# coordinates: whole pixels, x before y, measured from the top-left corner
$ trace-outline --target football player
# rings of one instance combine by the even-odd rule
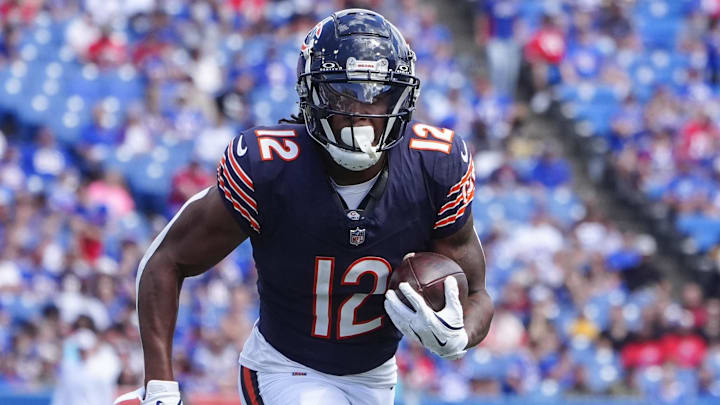
[[[139,323],[144,354],[146,387],[135,392],[147,405],[178,405],[182,399],[171,368],[172,339],[178,308],[178,296],[184,279],[205,272],[249,237],[257,269],[260,316],[240,355],[239,389],[244,404],[393,404],[397,372],[394,354],[403,333],[443,358],[457,359],[486,336],[494,309],[485,288],[485,266],[482,248],[472,224],[471,205],[474,192],[474,164],[463,140],[451,130],[410,121],[419,93],[414,54],[399,31],[382,16],[369,10],[349,9],[334,13],[316,25],[303,42],[298,62],[297,92],[300,98],[300,114],[278,126],[256,127],[243,131],[229,144],[217,168],[217,184],[190,198],[149,247],[140,264],[137,279]],[[406,282],[399,287],[414,308],[405,307],[394,291],[387,291],[389,275],[408,253],[429,250],[453,258],[467,274],[470,296],[461,303],[453,276],[445,281],[446,307],[436,314]]]

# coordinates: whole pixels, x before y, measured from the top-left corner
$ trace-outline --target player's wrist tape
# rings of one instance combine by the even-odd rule
[[[163,405],[182,405],[178,382],[174,381],[155,380],[151,380],[147,383],[147,387],[141,387],[136,390],[120,396],[114,401],[114,405],[119,405],[126,401],[135,400],[139,400],[144,405],[148,404],[155,405],[159,403]]]
[[[148,397],[157,395],[161,395],[165,393],[179,393],[179,383],[175,381],[155,380],[150,380],[147,384],[145,395]]]
[[[180,398],[179,384],[175,381],[151,380],[146,384],[145,395],[143,400],[143,404],[150,404],[155,405],[159,402],[165,405],[181,405],[182,402]]]

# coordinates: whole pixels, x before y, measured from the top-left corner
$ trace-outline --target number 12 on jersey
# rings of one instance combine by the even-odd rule
[[[273,160],[275,155],[286,161],[291,161],[296,159],[300,153],[300,149],[297,143],[291,139],[297,136],[295,130],[256,130],[256,135],[259,147],[260,154],[263,161]]]
[[[424,124],[416,124],[412,127],[414,134],[419,138],[414,138],[410,139],[409,147],[412,149],[438,151],[446,154],[450,154],[452,147],[452,142],[454,135],[454,131],[444,128],[439,128]],[[428,134],[432,139],[428,139]]]
[[[370,332],[381,327],[383,315],[361,322],[357,322],[356,315],[358,309],[371,294],[384,294],[387,288],[387,280],[392,268],[385,259],[378,257],[364,257],[353,262],[345,271],[341,278],[341,285],[358,285],[361,277],[367,274],[374,278],[374,287],[370,293],[355,293],[342,302],[336,315],[336,333],[338,339],[344,339]],[[316,257],[315,262],[314,294],[313,309],[314,318],[312,335],[318,337],[329,338],[333,315],[331,311],[331,300],[335,259],[331,257]]]

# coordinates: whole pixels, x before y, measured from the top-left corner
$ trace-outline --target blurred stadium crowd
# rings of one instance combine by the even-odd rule
[[[214,168],[225,146],[239,129],[274,122],[296,111],[294,87],[298,46],[311,25],[334,10],[358,5],[380,11],[398,26],[418,54],[422,93],[417,119],[454,129],[474,147],[478,182],[473,212],[488,257],[487,285],[498,310],[488,340],[457,363],[440,362],[420,347],[404,342],[398,355],[402,394],[407,400],[431,393],[452,401],[479,395],[633,394],[668,402],[701,395],[720,396],[720,301],[692,282],[682,287],[681,299],[673,299],[669,282],[659,277],[648,260],[657,250],[652,236],[625,231],[573,192],[570,166],[546,139],[528,135],[528,107],[542,111],[554,95],[591,136],[608,140],[610,162],[642,192],[678,212],[678,227],[692,236],[699,249],[720,256],[720,173],[717,90],[720,79],[720,2],[667,0],[609,1],[475,0],[477,45],[487,50],[488,74],[479,74],[454,53],[452,32],[437,22],[436,10],[415,0],[376,1],[158,0],[1,0],[0,11],[0,387],[18,389],[51,387],[63,358],[83,343],[73,337],[90,329],[120,368],[119,384],[138,386],[143,370],[135,312],[135,271],[145,248],[187,197],[214,182]],[[185,282],[174,345],[176,376],[186,392],[237,393],[237,356],[257,314],[251,247],[246,242],[210,272]]]
[[[563,62],[557,65],[559,85],[555,94],[565,105],[564,114],[581,122],[580,131],[610,155],[608,161],[618,176],[637,193],[654,204],[650,215],[658,219],[668,218],[679,236],[688,237],[676,244],[686,254],[707,254],[716,269],[720,263],[720,219],[719,212],[720,135],[717,127],[720,108],[717,97],[720,81],[720,4],[716,1],[681,1],[643,1],[632,7],[614,6],[598,22],[586,13],[578,13],[566,30],[567,53]]]

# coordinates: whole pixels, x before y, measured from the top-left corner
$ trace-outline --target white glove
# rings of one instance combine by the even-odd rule
[[[179,390],[179,383],[172,381],[150,380],[147,384],[147,389],[143,387],[120,396],[114,401],[113,405],[120,405],[125,401],[136,400],[140,400],[142,405],[182,405],[182,402]]]
[[[427,348],[442,358],[454,360],[463,357],[466,352],[465,348],[468,342],[468,336],[464,328],[463,311],[460,301],[457,280],[453,277],[448,277],[444,280],[445,306],[440,312],[433,311],[426,303],[422,296],[415,291],[407,282],[399,283],[399,289],[414,308],[415,312],[409,308],[401,301],[393,290],[388,290],[385,295],[384,307],[395,326],[407,337],[418,340]]]

